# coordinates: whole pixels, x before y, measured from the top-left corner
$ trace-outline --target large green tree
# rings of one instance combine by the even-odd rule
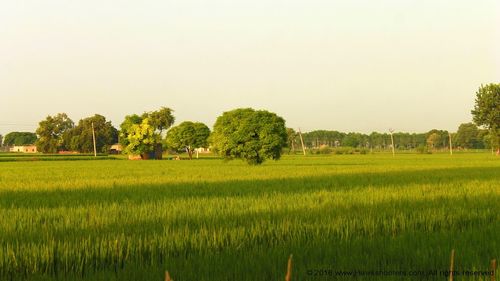
[[[127,138],[128,144],[125,148],[124,151],[129,154],[137,154],[143,156],[155,151],[156,145],[160,143],[161,137],[158,133],[155,132],[155,128],[150,122],[149,118],[143,118],[140,124],[133,124],[129,129],[127,134]]]
[[[362,135],[363,134],[350,132],[351,133],[346,134],[342,140],[341,142],[343,146],[356,147],[361,147],[365,145],[367,141],[366,141],[364,136]]]
[[[126,147],[129,143],[128,139],[128,135],[131,131],[131,127],[134,125],[142,124],[141,123],[143,119],[142,117],[136,114],[131,114],[133,115],[129,115],[125,116],[125,120],[121,123],[120,127],[119,136],[119,143],[124,147]]]
[[[226,159],[239,158],[245,159],[248,163],[254,165],[263,163],[267,159],[272,159],[276,160],[281,157],[282,149],[287,145],[287,132],[284,119],[273,113],[263,110],[256,110],[249,108],[242,108],[223,113],[223,115],[217,118],[212,135],[210,139],[214,149]]]
[[[442,149],[448,147],[449,143],[449,135],[448,131],[444,130],[441,130],[433,129],[426,134],[426,140],[429,148],[434,149]]]
[[[186,121],[170,129],[167,134],[166,140],[168,147],[179,151],[184,149],[188,154],[191,160],[194,149],[202,147],[208,147],[208,139],[210,135],[210,130],[204,123],[196,122]]]
[[[39,136],[36,142],[37,150],[44,153],[55,153],[60,150],[67,149],[64,145],[64,141],[63,137],[64,133],[73,128],[74,124],[72,120],[68,117],[66,113],[60,113],[54,116],[47,116],[46,119],[39,122],[39,126],[35,133]]]
[[[16,145],[20,146],[21,145],[28,145],[33,144],[35,143],[37,139],[37,135],[35,133],[29,132],[11,132],[7,134],[6,134],[4,138],[4,145],[7,146],[12,146]],[[1,145],[1,140],[0,143]]]
[[[124,152],[131,154],[137,154],[144,155],[155,151],[161,144],[162,135],[164,131],[171,127],[175,120],[175,118],[172,114],[173,110],[166,107],[161,107],[158,111],[146,112],[140,116],[136,114],[126,116],[125,119],[120,126],[119,138],[119,142],[125,147]]]
[[[96,149],[99,152],[106,153],[109,149],[110,146],[118,141],[118,131],[112,126],[111,122],[106,120],[104,116],[97,114],[93,116],[89,117],[80,120],[77,126],[69,130],[63,134],[64,145],[71,150],[87,153],[93,152],[93,146],[92,123],[95,131]]]
[[[479,129],[478,128],[475,124],[471,123],[464,123],[459,126],[459,127],[454,137],[454,142],[457,146],[468,149],[475,148],[479,148],[481,141],[478,137],[479,133]]]
[[[473,110],[471,112],[473,116],[473,121],[479,126],[483,126],[489,130],[489,137],[491,141],[492,148],[500,150],[500,84],[491,83],[480,87],[476,93],[475,105]]]
[[[165,107],[161,107],[158,111],[147,112],[142,115],[142,118],[148,118],[151,125],[157,132],[161,134],[165,131],[169,129],[174,123],[175,122],[175,118],[173,115],[173,110],[169,108]]]

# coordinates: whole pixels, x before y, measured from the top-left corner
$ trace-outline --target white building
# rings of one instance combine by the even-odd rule
[[[31,153],[36,153],[38,152],[36,146],[34,145],[26,145],[24,146],[14,146],[10,148],[10,152]]]

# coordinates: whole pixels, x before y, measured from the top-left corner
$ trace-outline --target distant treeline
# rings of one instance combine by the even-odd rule
[[[317,130],[305,133],[302,133],[306,149],[315,149],[326,146],[331,147],[345,147],[379,149],[387,149],[391,148],[391,137],[389,133],[372,132],[371,134],[365,134],[352,132],[346,133],[337,131],[321,130]],[[106,152],[110,145],[118,141],[117,130],[110,125],[102,116],[96,115],[96,116],[86,119],[80,121],[78,126],[64,135],[62,143],[66,143],[67,149],[72,149],[82,151],[88,153],[92,151],[91,133],[90,129],[84,130],[79,127],[90,127],[91,121],[94,121],[98,130],[105,129],[98,134],[98,147],[100,152]],[[444,149],[449,147],[449,132],[445,130],[440,130],[434,129],[425,133],[415,133],[397,132],[393,133],[394,143],[396,149],[403,150],[410,150],[424,147],[428,149]],[[487,149],[491,148],[491,138],[488,130],[479,128],[472,123],[465,123],[460,125],[456,132],[451,133],[452,145],[457,148],[470,149]],[[26,132],[11,132],[3,137],[3,145],[5,146],[34,144],[37,139],[36,133]],[[289,149],[299,150],[300,144],[300,136],[294,129],[288,129],[289,133]],[[83,144],[78,145],[80,139]]]
[[[387,149],[391,148],[391,138],[390,133],[385,133],[373,132],[370,134],[365,134],[352,132],[347,133],[336,131],[320,130],[316,130],[302,134],[306,148],[311,149],[319,148],[323,146],[334,147],[348,147],[378,149]],[[410,150],[424,147],[430,149],[443,149],[449,147],[449,139],[450,133],[445,130],[440,130],[434,129],[425,133],[415,133],[397,132],[393,133],[394,145],[396,149],[405,150]],[[452,143],[454,147],[466,149],[483,149],[491,147],[491,142],[488,130],[480,129],[475,125],[470,122],[460,125],[456,133],[451,133]],[[300,136],[293,131],[288,131],[292,133],[289,140],[290,144],[290,148],[298,149],[300,145]]]

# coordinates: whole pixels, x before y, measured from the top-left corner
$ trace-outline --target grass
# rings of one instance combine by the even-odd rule
[[[31,161],[66,161],[89,160],[111,160],[121,158],[124,156],[110,156],[102,154],[98,154],[95,158],[93,154],[56,154],[26,153],[0,153],[0,162],[8,162]]]
[[[473,153],[452,155],[388,155],[286,156],[283,160],[254,167],[239,161],[224,162],[215,158],[192,161],[68,161],[14,162],[0,163],[0,280],[163,280],[167,269],[174,280],[284,280],[288,257],[293,254],[293,280],[444,280],[443,276],[421,275],[405,278],[398,276],[334,276],[342,271],[361,270],[412,271],[447,270],[451,248],[456,250],[455,266],[456,270],[487,270],[491,259],[500,257],[500,159],[489,154]],[[489,278],[456,276],[454,280],[490,280]]]

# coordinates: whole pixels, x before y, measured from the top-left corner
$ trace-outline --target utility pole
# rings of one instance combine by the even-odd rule
[[[306,151],[305,149],[303,137],[301,131],[300,127],[299,130],[299,134],[301,142],[303,153],[304,157],[306,155]]]
[[[390,129],[389,130],[391,136],[392,152],[394,158],[395,156],[395,152],[394,141],[393,134],[394,130],[392,128]]]
[[[92,121],[92,127],[93,143],[94,153],[94,157],[97,157],[96,146],[96,140],[95,135],[94,124]]]
[[[449,143],[450,155],[453,155],[452,138],[451,134],[449,131]]]

